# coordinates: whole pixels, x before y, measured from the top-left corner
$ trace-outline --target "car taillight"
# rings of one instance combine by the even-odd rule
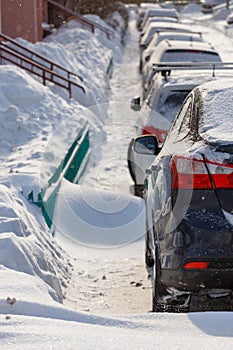
[[[198,189],[229,188],[233,188],[233,165],[224,164],[216,163],[206,160],[202,160],[190,158],[175,156],[172,160],[171,164],[172,180],[172,189]]]
[[[190,158],[181,157],[175,156],[172,161],[171,165],[172,175],[172,189],[212,189],[212,184],[207,170],[204,161],[197,160]]]
[[[144,126],[142,129],[141,135],[142,133],[142,135],[151,134],[152,132],[151,131],[151,127],[150,126],[146,127],[148,126]]]
[[[222,189],[233,189],[233,166],[231,163],[230,165],[214,163],[206,161],[206,164],[211,175],[212,180],[215,188]]]
[[[205,261],[194,261],[186,263],[183,267],[185,269],[207,269],[210,263],[211,262]]]
[[[153,126],[147,125],[149,126],[143,126],[141,134],[143,135],[150,134],[154,135],[158,139],[160,143],[164,143],[165,139],[167,135],[167,131],[165,130],[160,129],[156,128]]]

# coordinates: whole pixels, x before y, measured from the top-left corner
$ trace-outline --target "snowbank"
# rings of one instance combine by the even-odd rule
[[[0,285],[5,293],[15,292],[15,282],[10,288],[11,280],[11,274],[17,272],[17,281],[24,281],[25,289],[27,285],[24,274],[30,275],[45,282],[47,286],[47,292],[56,300],[62,302],[62,296],[61,283],[65,284],[69,276],[67,266],[68,261],[66,256],[56,244],[53,239],[40,215],[38,208],[31,206],[22,194],[20,185],[16,175],[8,175],[7,180],[1,177],[0,181],[5,183],[0,185],[0,264],[11,270],[7,285],[1,281]],[[22,182],[28,180],[28,177],[21,178]],[[15,187],[16,183],[20,188]],[[3,274],[1,270],[1,279]]]
[[[123,245],[127,245],[137,240],[144,238],[145,232],[145,215],[144,200],[131,195],[114,192],[106,191],[96,188],[90,188],[84,185],[81,186],[75,185],[63,179],[61,186],[56,206],[54,221],[56,235],[60,233],[74,242],[92,247],[103,248],[118,247]]]
[[[87,94],[83,95],[77,92],[76,99],[69,99],[66,92],[52,84],[44,87],[35,77],[12,65],[0,66],[0,116],[1,120],[0,139],[1,154],[0,159],[1,172],[0,182],[0,265],[5,266],[4,275],[9,274],[9,284],[3,290],[16,291],[18,287],[12,281],[11,275],[25,282],[25,286],[33,284],[33,279],[37,279],[36,288],[51,296],[55,301],[63,302],[62,285],[66,285],[69,275],[70,265],[68,256],[56,244],[42,216],[41,209],[32,204],[28,200],[37,202],[39,193],[46,185],[64,159],[73,142],[86,126],[90,127],[90,143],[91,147],[105,139],[102,126],[106,116],[106,111],[102,104],[107,101],[106,92],[108,88],[107,70],[112,59],[112,51],[103,44],[91,33],[69,23],[66,27],[47,37],[45,42],[31,44],[22,39],[17,39],[19,43],[75,73],[82,78],[75,78],[79,84],[87,87]],[[35,289],[34,297],[40,298]],[[86,110],[85,105],[93,107]]]
[[[82,76],[84,83],[92,93],[97,104],[101,104],[106,102],[106,90],[108,87],[108,83],[106,79],[106,75],[111,70],[111,66],[113,63],[113,55],[111,50],[103,44],[107,39],[99,41],[98,38],[103,36],[98,35],[97,37],[87,30],[81,29],[76,21],[73,20],[68,22],[61,28],[49,36],[45,38],[45,42],[54,45],[62,45],[64,52],[68,52],[72,59],[71,60],[70,67],[71,71],[75,70],[78,74]],[[119,40],[117,42],[119,48]]]
[[[183,7],[180,11],[181,14],[183,15],[187,15],[189,16],[194,13],[200,13],[201,11],[201,5],[199,4],[193,3],[191,3]]]

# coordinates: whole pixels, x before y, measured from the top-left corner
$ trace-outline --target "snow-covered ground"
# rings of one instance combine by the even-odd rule
[[[51,86],[46,88],[28,74],[13,66],[0,66],[0,109],[1,119],[0,142],[1,149],[0,166],[0,341],[1,350],[57,348],[72,349],[143,349],[150,348],[169,349],[232,349],[233,312],[208,312],[184,314],[151,314],[151,289],[144,265],[144,209],[142,200],[132,196],[132,182],[128,173],[126,157],[129,140],[133,136],[136,117],[129,107],[131,97],[141,94],[141,84],[138,72],[138,34],[135,28],[135,20],[132,13],[124,50],[117,40],[111,43],[100,35],[96,37],[71,23],[41,43],[35,44],[35,49],[47,56],[56,58],[58,62],[82,75],[90,94],[81,105],[80,98],[69,100],[65,94]],[[33,192],[35,201],[41,188],[64,156],[65,152],[79,131],[88,122],[91,129],[91,146],[93,150],[88,168],[80,184],[76,185],[63,181],[60,189],[53,230],[54,238],[46,225],[39,208],[28,201],[28,196]],[[189,23],[195,31],[203,31],[204,38],[212,43],[225,61],[233,61],[233,39],[225,34],[222,17],[219,23],[203,16],[198,5],[189,5],[183,13],[185,23]],[[112,54],[115,59],[113,75],[110,82],[104,77]],[[92,105],[94,100],[98,107],[84,108]]]

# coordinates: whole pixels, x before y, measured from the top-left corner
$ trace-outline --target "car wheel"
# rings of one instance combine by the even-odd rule
[[[134,187],[134,192],[135,196],[142,197],[144,196],[144,187],[143,185],[139,185],[135,184]]]
[[[145,249],[145,263],[147,268],[152,268],[154,265],[154,259],[151,249],[149,245],[148,237],[148,233],[146,234]]]
[[[191,294],[182,295],[178,295],[175,297],[168,293],[166,287],[162,284],[161,279],[161,268],[160,263],[158,257],[158,254],[155,255],[155,262],[153,270],[152,287],[152,312],[165,312],[182,313],[186,313],[190,311],[190,305],[192,298]]]
[[[166,302],[165,304],[166,291],[165,287],[162,285],[161,280],[161,270],[160,263],[158,257],[157,251],[158,249],[156,247],[155,261],[153,270],[152,289],[152,311],[155,312],[163,312],[167,311]]]
[[[163,312],[182,313],[186,313],[190,311],[190,304],[192,299],[192,295],[191,294],[182,296],[178,296],[177,298],[173,298],[167,291],[165,287],[161,282],[161,271],[160,267],[158,263],[154,263],[153,284],[152,312]]]

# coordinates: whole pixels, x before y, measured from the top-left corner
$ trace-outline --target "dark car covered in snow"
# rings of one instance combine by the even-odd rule
[[[153,306],[153,311],[189,311],[192,306],[193,300],[199,300],[198,305],[204,298],[206,303],[214,304],[229,297],[231,301],[224,304],[226,309],[232,305],[233,277],[233,136],[232,132],[233,124],[232,112],[233,108],[233,80],[228,79],[206,83],[197,87],[187,96],[170,129],[162,149],[148,170],[145,182],[146,220],[147,224],[146,245],[146,264],[152,270]],[[143,136],[140,136],[140,149],[142,154]],[[153,152],[152,146],[153,142],[150,142],[150,152]],[[147,148],[147,134],[144,141]]]

